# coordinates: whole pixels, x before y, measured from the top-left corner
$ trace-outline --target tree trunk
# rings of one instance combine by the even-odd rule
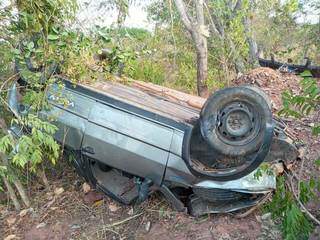
[[[16,178],[15,178],[13,183],[14,183],[15,186],[19,193],[19,196],[20,194],[22,200],[26,207],[30,207],[31,204],[28,196],[26,193],[26,192],[20,180]]]
[[[6,178],[7,177],[2,177],[4,183],[6,187],[10,198],[14,205],[16,210],[19,211],[21,208],[21,206],[16,195],[14,190],[11,185]]]
[[[38,176],[42,181],[46,188],[47,189],[49,189],[50,185],[44,170],[43,166],[42,165],[40,170],[39,168],[39,172]]]
[[[257,45],[254,39],[253,40],[251,25],[249,18],[246,16],[245,16],[243,21],[245,34],[249,49],[249,64],[253,67],[259,66],[258,61],[257,55],[258,53]]]
[[[198,95],[202,97],[208,97],[208,90],[206,82],[208,77],[208,56],[207,37],[205,36],[207,29],[205,29],[204,8],[204,0],[197,0],[196,2],[195,0],[196,8],[196,15],[198,28],[196,33],[198,36],[194,38],[196,44],[197,60],[197,85]]]
[[[207,43],[206,38],[202,43],[203,46],[198,48],[197,49],[197,87],[198,95],[202,97],[208,97],[208,90],[206,82],[208,77],[208,60]]]
[[[208,60],[207,37],[208,31],[206,30],[204,14],[204,1],[202,0],[195,1],[196,11],[196,22],[193,22],[192,18],[188,14],[186,7],[183,0],[174,0],[181,19],[184,25],[188,31],[191,35],[194,43],[197,57],[197,87],[198,95],[204,97],[208,97],[208,90],[206,82],[208,75]]]

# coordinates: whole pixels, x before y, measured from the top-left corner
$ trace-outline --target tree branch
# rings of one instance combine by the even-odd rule
[[[242,0],[238,0],[235,5],[235,8],[234,6],[232,13],[233,11],[233,15],[235,15],[238,10],[240,10],[240,9],[242,5]]]
[[[224,30],[223,26],[216,15],[215,15],[211,9],[211,12],[208,6],[208,1],[207,1],[205,2],[204,3],[205,8],[206,7],[211,24],[211,28],[213,32],[214,32],[221,38],[225,37],[224,36]]]
[[[204,5],[207,11],[211,26],[211,29],[213,33],[221,39],[221,35],[217,28],[216,24],[215,24],[211,15],[210,12],[209,8],[206,2],[205,1]]]
[[[203,9],[204,1],[202,0],[195,0],[196,9],[196,13],[197,21],[198,25],[204,25],[205,23],[204,16],[203,12],[204,13]]]
[[[186,9],[186,7],[183,1],[184,0],[174,0],[175,4],[180,15],[182,21],[189,32],[192,33],[194,31],[192,27],[192,23]]]

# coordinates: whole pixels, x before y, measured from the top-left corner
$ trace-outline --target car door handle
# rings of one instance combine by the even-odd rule
[[[89,146],[85,146],[87,147],[83,147],[82,150],[83,152],[91,154],[95,154],[94,148],[93,148]]]

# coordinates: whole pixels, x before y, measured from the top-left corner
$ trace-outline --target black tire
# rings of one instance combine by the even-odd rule
[[[269,97],[262,89],[256,86],[252,85],[244,85],[242,86],[253,90],[263,97],[267,103],[270,109],[272,109],[272,105]]]
[[[249,86],[245,86],[241,87],[237,87],[227,88],[216,92],[208,98],[200,114],[200,125],[201,133],[206,142],[215,150],[223,155],[235,157],[240,156],[245,156],[258,150],[263,143],[265,134],[268,124],[272,126],[272,114],[268,103],[264,96],[255,89]]]

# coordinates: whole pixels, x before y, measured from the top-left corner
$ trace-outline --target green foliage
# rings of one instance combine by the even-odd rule
[[[3,192],[4,190],[2,186],[2,182],[1,184],[2,178],[7,176],[7,167],[5,166],[1,166],[0,164],[0,192]]]
[[[136,53],[135,53],[132,51],[128,50],[124,50],[117,46],[114,46],[108,57],[109,62],[108,67],[109,72],[113,73],[114,71],[118,69],[121,64],[126,65],[124,64],[128,63],[136,58]]]
[[[44,159],[48,159],[52,164],[55,164],[57,159],[59,156],[59,145],[55,141],[52,136],[56,132],[57,128],[53,125],[45,121],[41,120],[35,115],[30,114],[18,120],[13,119],[13,123],[17,124],[21,127],[27,129],[28,134],[25,134],[16,140],[11,134],[6,135],[0,139],[0,152],[6,154],[9,160],[16,166],[20,168],[25,168],[27,165],[32,171],[36,171],[38,165],[43,162]]]
[[[270,164],[266,163],[262,163],[257,169],[254,175],[254,178],[258,180],[260,180],[258,179],[264,175],[262,174],[266,174],[272,176],[274,175],[274,172],[270,166]]]
[[[313,228],[312,224],[306,216],[300,209],[296,200],[291,190],[287,188],[285,178],[285,176],[278,177],[277,188],[276,192],[272,201],[266,208],[271,211],[275,218],[280,219],[282,222],[281,228],[285,239],[289,240],[298,239],[307,239],[310,233]],[[282,115],[298,118],[309,114],[314,111],[319,107],[320,93],[317,83],[310,75],[307,71],[300,75],[304,78],[301,81],[302,93],[299,95],[295,95],[289,91],[283,93],[283,109],[278,113]],[[318,200],[315,192],[320,190],[320,178],[311,178],[307,181],[299,181],[299,200],[302,204],[306,204],[311,200],[316,201]],[[318,135],[319,133],[318,127],[319,123],[316,123],[316,125],[313,129],[313,134]],[[315,165],[320,165],[319,160],[315,160]]]
[[[71,38],[69,32],[60,30],[64,27],[67,20],[72,20],[77,9],[77,5],[75,0],[61,0],[57,1],[45,0],[38,1],[26,0],[19,0],[10,5],[6,11],[0,13],[0,57],[1,61],[0,68],[1,91],[0,96],[1,120],[5,119],[7,123],[20,128],[21,137],[17,138],[5,128],[0,129],[0,175],[5,176],[8,180],[24,175],[25,170],[36,172],[40,164],[47,162],[55,165],[60,153],[60,148],[53,138],[57,128],[46,119],[40,119],[39,112],[44,109],[48,109],[48,104],[46,100],[46,91],[48,87],[55,80],[48,77],[48,70],[54,61],[60,62],[66,59],[68,48],[69,40],[76,37],[75,33]],[[28,113],[21,116],[13,116],[10,112],[6,103],[7,92],[15,77],[12,66],[16,60],[21,69],[21,73],[22,77],[28,80],[28,87],[23,88],[23,97],[20,102],[26,107]],[[48,79],[45,85],[40,84],[41,73],[35,73],[28,70],[25,59],[31,59],[32,64],[36,67],[42,66],[44,70],[44,74]],[[74,51],[80,45],[72,45]]]
[[[265,57],[270,57],[270,54],[274,54],[277,60],[286,61],[290,58],[293,62],[303,64],[307,55],[316,65],[320,65],[319,50],[319,24],[301,23],[297,24],[297,15],[307,15],[311,13],[316,14],[316,7],[312,6],[307,1],[287,0],[283,1],[273,0],[264,0],[262,1],[258,1],[255,7],[254,18],[254,31],[256,38],[258,44]],[[311,0],[310,2],[317,2]]]
[[[222,0],[216,1],[209,1],[209,6],[208,6],[218,19],[220,19],[222,25],[224,29],[224,34],[225,34],[223,43],[226,51],[230,52],[228,39],[230,39],[236,47],[237,53],[244,58],[248,58],[248,44],[246,40],[245,31],[243,21],[246,16],[251,14],[249,10],[249,1],[242,1],[242,6],[236,11],[229,5],[230,1]]]
[[[144,29],[139,28],[135,28],[123,27],[121,28],[116,30],[109,28],[107,31],[109,35],[117,34],[119,38],[123,40],[123,39],[128,38],[132,40],[144,41],[148,38],[151,37],[151,33]]]
[[[53,27],[62,24],[65,18],[73,19],[75,13],[78,7],[76,0],[61,0],[57,1],[47,0],[36,1],[30,0],[17,0],[16,3],[19,12],[18,13],[19,15],[17,20],[14,24],[15,30],[21,33],[28,34],[37,33],[42,32],[47,38]]]
[[[127,69],[127,73],[129,77],[143,81],[150,82],[161,85],[165,82],[165,70],[159,63],[155,62],[151,59],[146,59],[140,60],[142,59],[138,60],[132,61],[128,64],[131,66]]]
[[[284,238],[285,240],[306,239],[306,240],[309,238],[309,234],[313,228],[311,224],[304,214],[302,213],[300,209],[296,204],[295,202],[290,203],[287,203],[287,207],[285,210],[284,215],[286,216],[283,222],[283,233],[285,237]]]
[[[271,212],[273,216],[277,219],[281,219],[282,223],[281,228],[285,240],[307,239],[310,233],[313,228],[312,225],[304,213],[302,213],[295,200],[292,192],[287,188],[286,184],[286,180],[284,176],[277,177],[277,188],[273,198],[272,202],[266,206],[266,210]]]
[[[311,112],[316,110],[320,105],[320,90],[315,79],[312,78],[310,72],[306,71],[301,74],[302,78],[300,84],[302,88],[302,93],[299,95],[295,95],[289,90],[283,93],[282,100],[283,98],[283,109],[278,114],[286,116],[291,116],[297,118],[301,118],[302,116],[309,115]],[[319,123],[316,123],[316,125],[313,129],[313,134],[319,133]]]
[[[317,197],[316,192],[315,194],[314,190],[319,188],[320,184],[320,182],[313,178],[312,177],[309,181],[305,182],[300,182],[300,201],[305,204],[306,203],[307,203],[311,200],[315,200]]]

